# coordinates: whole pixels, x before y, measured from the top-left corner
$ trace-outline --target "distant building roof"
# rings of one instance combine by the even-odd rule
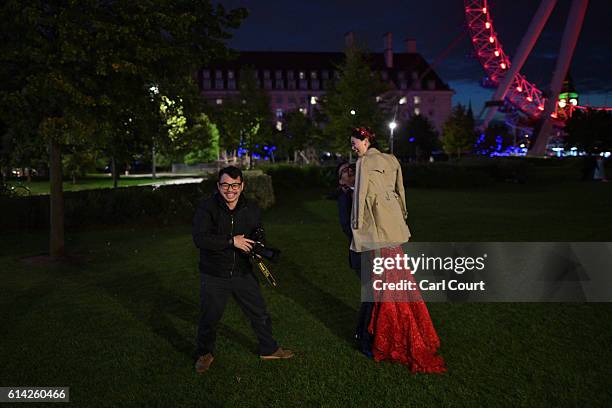
[[[258,70],[269,70],[273,74],[277,70],[316,71],[336,69],[344,60],[345,56],[344,52],[296,52],[274,51],[242,51],[235,59],[223,62],[213,63],[204,69],[226,69],[238,72],[244,67],[251,66]],[[433,79],[435,85],[434,90],[450,90],[449,86],[445,83],[441,79],[420,54],[416,53],[393,53],[393,68],[389,69],[385,64],[384,53],[370,53],[367,57],[373,70],[381,72],[386,70],[389,78],[400,90],[400,81],[405,80],[410,88],[413,80],[413,72],[416,72],[424,83]],[[427,90],[427,85],[421,88]]]

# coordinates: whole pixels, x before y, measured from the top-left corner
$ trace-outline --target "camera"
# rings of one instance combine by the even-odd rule
[[[249,238],[255,242],[251,251],[251,255],[253,256],[257,255],[272,262],[276,262],[279,256],[281,251],[277,249],[265,246],[262,242],[265,236],[263,228],[259,227],[261,228],[257,228]]]

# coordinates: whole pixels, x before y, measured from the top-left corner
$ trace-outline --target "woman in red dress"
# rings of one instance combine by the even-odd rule
[[[410,232],[405,222],[407,215],[401,167],[394,155],[382,153],[372,146],[376,137],[368,128],[355,128],[352,134],[351,146],[358,156],[354,198],[351,218],[353,237],[351,249],[357,252],[370,252],[373,257],[393,258],[404,255],[401,245],[409,240]],[[408,292],[393,293],[391,302],[388,291],[375,293],[375,302],[368,331],[373,334],[372,353],[375,361],[396,361],[408,366],[412,372],[441,373],[446,371],[444,360],[436,354],[440,343],[426,306],[418,292]],[[395,269],[388,269],[376,279],[382,279],[386,282],[398,282],[402,279],[413,279],[411,274]]]

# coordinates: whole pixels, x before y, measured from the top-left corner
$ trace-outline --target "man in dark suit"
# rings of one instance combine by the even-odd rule
[[[350,164],[346,162],[338,164],[337,173],[339,181],[339,192],[337,200],[340,225],[343,231],[348,238],[349,246],[352,240],[351,217],[351,212],[355,180],[355,164]],[[371,358],[371,346],[372,340],[368,328],[372,311],[373,304],[370,302],[362,302],[359,310],[357,326],[355,332],[355,338],[361,351]],[[361,255],[367,256],[367,254],[361,254],[350,249],[349,247],[349,265],[355,272],[361,281]]]

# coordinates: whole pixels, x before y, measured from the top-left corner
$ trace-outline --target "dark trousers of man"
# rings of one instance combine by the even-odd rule
[[[267,312],[265,303],[260,291],[259,283],[252,273],[228,278],[223,278],[200,273],[201,284],[200,289],[201,306],[197,337],[197,356],[204,355],[211,352],[214,356],[216,335],[216,327],[221,318],[230,295],[232,295],[244,313],[249,319],[259,341],[259,355],[268,355],[273,353],[279,348],[272,335],[272,324],[270,316]]]
[[[373,302],[361,302],[360,308],[358,313],[357,324],[355,331],[355,336],[360,348],[361,352],[367,355],[371,355],[371,347],[373,339],[368,330],[371,318],[373,307]],[[358,278],[362,281],[362,285],[366,285],[369,283],[369,279],[364,279],[361,272],[362,270],[362,259],[367,260],[368,253],[359,253],[351,251],[349,253],[349,261]],[[365,270],[369,270],[367,267]]]

